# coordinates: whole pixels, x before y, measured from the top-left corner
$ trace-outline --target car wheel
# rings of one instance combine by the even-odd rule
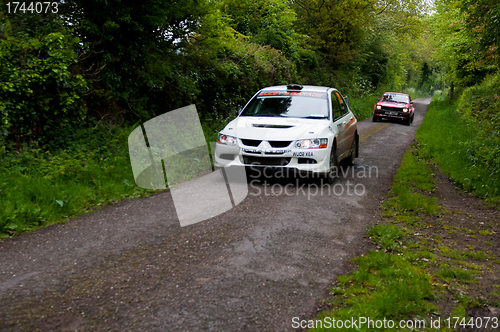
[[[336,146],[333,146],[331,152],[329,162],[329,170],[325,177],[325,180],[330,184],[332,184],[337,176],[339,169],[339,163],[336,151]]]
[[[379,119],[375,116],[373,116],[372,119],[373,122],[377,122],[378,120]]]
[[[407,120],[405,122],[406,125],[409,126],[410,126],[412,121],[411,122],[411,117],[409,116]]]
[[[353,165],[356,157],[357,146],[359,141],[358,135],[356,134],[353,140],[351,147],[351,152],[350,156],[348,160],[348,164],[349,166]]]

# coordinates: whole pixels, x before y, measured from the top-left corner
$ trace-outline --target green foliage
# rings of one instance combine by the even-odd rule
[[[472,167],[483,168],[491,171],[490,176],[494,178],[500,179],[500,79],[497,75],[487,77],[481,84],[465,89],[459,99],[458,106],[459,112],[463,113],[465,119],[468,119],[468,124],[476,130],[477,134],[474,139],[464,143],[464,147],[469,151],[469,160]]]
[[[495,1],[483,0],[478,1],[453,0],[436,2],[436,13],[433,18],[432,25],[436,49],[435,53],[442,69],[443,78],[452,88],[451,93],[453,98],[453,87],[466,87],[480,83],[487,74],[498,72],[498,23],[494,18],[500,9]]]
[[[420,154],[435,161],[448,177],[466,190],[470,190],[492,202],[499,202],[500,190],[500,178],[497,173],[499,167],[490,162],[495,160],[495,154],[491,155],[483,146],[490,146],[494,151],[496,146],[486,145],[491,142],[487,136],[480,136],[483,132],[482,125],[478,120],[465,120],[463,113],[458,112],[456,107],[450,105],[446,102],[439,102],[433,101],[430,106],[424,122],[417,131],[417,140],[421,145]],[[496,135],[491,130],[490,134]]]
[[[391,251],[401,245],[401,241],[397,240],[402,237],[403,233],[399,227],[389,224],[381,224],[373,227],[368,231],[368,236],[369,234],[371,240],[376,243],[380,245],[387,250]]]
[[[79,39],[71,35],[68,30],[62,30],[37,37],[31,36],[27,33],[13,31],[10,20],[5,17],[0,17],[0,26],[3,38],[0,38],[0,138],[7,136],[11,139],[19,140],[28,137],[35,138],[46,132],[47,128],[73,125],[85,116],[85,109],[80,97],[86,90],[87,85],[82,75],[74,73],[71,68],[75,65],[77,58],[75,50],[79,44]]]
[[[494,0],[467,0],[462,3],[461,11],[465,17],[465,22],[466,26],[469,31],[477,32],[475,41],[480,48],[476,48],[476,52],[480,54],[480,62],[485,65],[491,67],[496,67],[496,71],[500,62],[500,50],[499,46],[500,42],[500,23],[498,19],[500,12],[500,4]]]
[[[294,63],[288,59],[279,51],[269,46],[262,46],[248,41],[227,25],[227,17],[218,10],[204,18],[204,24],[199,34],[194,37],[192,42],[186,49],[188,53],[187,61],[196,75],[196,84],[197,90],[196,103],[201,105],[198,108],[204,116],[213,117],[220,120],[228,117],[234,117],[236,110],[244,105],[252,95],[262,87],[277,84],[285,84],[296,80],[297,75]]]
[[[356,44],[363,39],[363,28],[369,22],[368,1],[362,0],[326,1],[310,0],[292,1],[294,10],[297,14],[297,23],[296,25],[298,32],[308,36],[307,42],[313,50],[317,50],[323,54],[327,62],[331,65],[332,69],[338,69],[342,66],[350,63],[355,57],[358,52],[356,48]]]
[[[380,95],[376,94],[368,94],[360,96],[356,95],[349,95],[348,97],[351,108],[357,119],[358,120],[362,120],[371,117],[373,114],[373,108],[377,101]]]
[[[285,56],[293,56],[298,51],[301,38],[294,30],[294,23],[296,19],[296,14],[287,2],[276,0],[225,0],[223,3],[224,12],[231,18],[231,26],[240,33],[251,38],[250,40],[260,45],[268,45],[278,50],[282,51]]]
[[[457,269],[449,268],[442,268],[435,274],[445,281],[451,282],[453,279],[457,279],[465,283],[470,283],[478,280],[474,276],[479,272],[472,270]]]
[[[83,129],[65,137],[65,149],[57,151],[44,151],[38,146],[25,146],[21,151],[14,151],[0,144],[0,171],[3,175],[0,184],[0,191],[2,198],[0,202],[0,236],[4,236],[32,230],[38,227],[65,220],[70,217],[83,213],[94,207],[104,205],[131,197],[143,196],[154,192],[138,188],[135,184],[128,155],[127,140],[130,128],[122,129],[115,127],[98,126],[95,130]]]
[[[391,209],[403,214],[413,214],[421,212],[431,215],[438,215],[442,208],[436,204],[436,198],[427,196],[415,191],[418,189],[425,191],[434,191],[434,181],[432,173],[425,161],[419,158],[415,151],[409,150],[403,157],[403,161],[392,185],[389,201],[385,204],[386,208]]]
[[[188,0],[180,2],[171,0],[131,1],[126,2],[118,0],[103,1],[93,0],[76,1],[70,0],[61,4],[61,13],[67,17],[65,24],[69,25],[76,35],[81,36],[82,44],[79,52],[81,59],[79,63],[80,70],[92,81],[91,94],[87,99],[88,108],[98,111],[98,115],[122,113],[135,122],[139,119],[147,119],[153,115],[165,112],[164,106],[168,109],[186,105],[184,101],[178,100],[168,101],[156,97],[175,86],[174,93],[186,85],[183,78],[183,68],[176,63],[179,58],[177,53],[188,41],[190,34],[198,28],[200,20],[207,12],[206,2],[202,0]],[[162,68],[161,74],[151,70],[153,61],[158,61],[161,57],[163,62],[156,65]]]
[[[423,317],[435,308],[427,300],[436,298],[432,288],[431,276],[421,267],[415,264],[418,255],[406,251],[407,255],[398,255],[381,252],[372,251],[368,254],[354,259],[358,264],[358,269],[351,274],[338,277],[338,287],[332,288],[332,292],[335,296],[333,302],[334,309],[330,312],[323,312],[315,319],[322,319],[329,316],[339,320],[356,320],[360,317],[369,317],[373,320],[395,320]],[[370,330],[366,324],[358,329],[363,332]],[[328,329],[319,327],[310,331],[325,331]]]

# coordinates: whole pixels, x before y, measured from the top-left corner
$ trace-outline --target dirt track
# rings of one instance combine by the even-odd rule
[[[361,136],[360,153],[354,168],[342,168],[346,172],[330,190],[313,185],[293,179],[262,183],[262,179],[250,185],[250,193],[242,203],[224,214],[188,227],[180,227],[169,192],[124,202],[94,213],[7,240],[0,243],[0,330],[55,331],[85,330],[100,331],[292,331],[292,317],[307,319],[315,315],[320,300],[328,295],[328,289],[337,275],[347,272],[350,267],[349,258],[366,251],[369,244],[363,236],[368,226],[376,221],[380,200],[387,192],[404,153],[414,139],[417,127],[422,123],[430,99],[415,101],[416,114],[414,123],[410,126],[394,123],[372,123],[370,118],[357,124]],[[358,183],[357,193],[364,187],[364,194],[359,196],[353,191]],[[289,184],[286,195],[278,190]],[[364,172],[365,178],[359,178],[360,172]]]

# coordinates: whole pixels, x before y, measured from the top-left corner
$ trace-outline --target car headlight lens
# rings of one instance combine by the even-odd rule
[[[295,148],[306,149],[310,149],[327,148],[328,140],[327,138],[320,138],[318,139],[308,139],[298,140],[296,141],[294,146]]]
[[[237,143],[237,138],[232,136],[221,134],[223,133],[219,133],[218,138],[218,143],[221,144],[232,145],[236,145]]]
[[[377,109],[381,109],[381,106],[379,105],[376,106]]]
[[[403,112],[406,112],[404,113],[408,112],[408,108],[403,108]]]

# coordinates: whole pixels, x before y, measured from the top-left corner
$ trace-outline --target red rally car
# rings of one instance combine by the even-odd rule
[[[414,109],[413,102],[409,95],[401,93],[389,92],[385,92],[376,104],[375,103],[373,117],[373,122],[384,119],[391,119],[400,121],[409,126],[413,122],[414,118]]]

